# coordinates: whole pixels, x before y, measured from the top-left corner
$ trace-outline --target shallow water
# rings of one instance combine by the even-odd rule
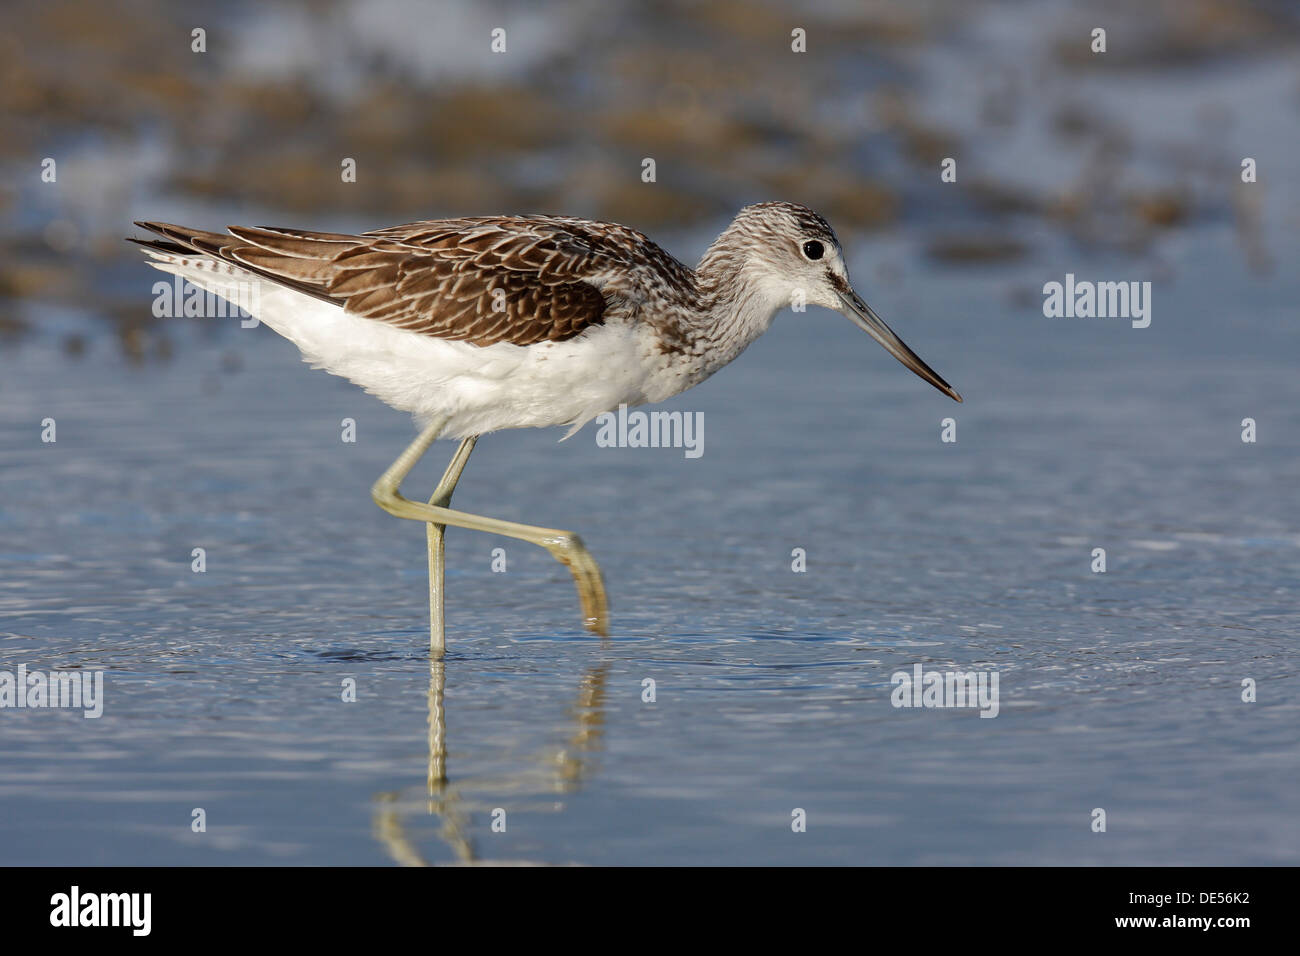
[[[475,453],[455,502],[467,510],[579,530],[605,569],[616,630],[607,643],[584,634],[566,570],[536,548],[455,529],[448,531],[449,651],[443,674],[429,670],[422,528],[387,516],[369,501],[368,487],[414,433],[409,422],[345,382],[308,369],[271,331],[176,319],[172,360],[135,367],[123,361],[92,314],[44,314],[35,334],[0,355],[0,667],[104,669],[106,701],[101,719],[58,711],[0,712],[0,860],[9,864],[134,863],[187,864],[508,861],[603,863],[1297,863],[1296,697],[1300,521],[1294,277],[1249,278],[1231,232],[1203,228],[1166,249],[1171,279],[1156,286],[1152,326],[1138,331],[1119,320],[1051,320],[1007,290],[1061,276],[1042,262],[1076,261],[1082,278],[1116,268],[1048,245],[1035,266],[937,271],[903,241],[856,244],[855,275],[889,260],[902,280],[859,285],[904,338],[967,397],[959,407],[911,376],[846,321],[827,313],[788,314],[734,365],[667,406],[704,414],[704,455],[692,461],[679,449],[599,449],[592,426],[560,445],[560,430],[489,435]],[[1000,713],[891,707],[891,674],[914,666],[998,671]],[[407,487],[429,487],[453,446],[441,442]],[[445,752],[446,787],[429,796],[430,762]],[[59,336],[84,330],[88,353],[69,359]],[[1241,442],[1241,418],[1258,420],[1258,443]],[[940,419],[957,420],[957,442],[940,442]],[[57,420],[57,443],[40,443],[40,421]],[[1241,702],[1241,679],[1258,681],[1258,703]],[[1107,573],[1091,573],[1093,547],[1107,549]],[[807,811],[807,833],[791,833],[792,809]],[[339,440],[345,417],[357,420],[357,443]],[[793,548],[806,549],[807,573],[791,572]],[[190,571],[194,547],[206,548],[206,573]],[[1107,833],[1089,829],[1096,807],[1108,812]],[[207,833],[190,832],[195,807],[206,810]],[[507,572],[491,571],[494,547],[505,548]],[[346,678],[357,681],[357,702],[340,701]],[[506,832],[492,831],[494,809],[506,810]]]

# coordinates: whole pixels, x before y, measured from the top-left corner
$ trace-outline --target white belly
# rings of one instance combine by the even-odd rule
[[[508,428],[580,425],[624,402],[629,405],[662,400],[690,384],[684,380],[679,388],[656,347],[650,327],[616,322],[591,328],[572,340],[523,346],[501,343],[484,347],[438,339],[346,313],[338,306],[257,278],[241,269],[209,259],[164,260],[150,264],[218,294],[236,298],[232,282],[258,284],[251,301],[245,291],[238,298],[258,319],[298,346],[306,362],[352,381],[391,406],[411,413],[423,422],[445,417],[444,436],[458,438]]]

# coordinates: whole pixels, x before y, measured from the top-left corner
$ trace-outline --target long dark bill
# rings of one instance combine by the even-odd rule
[[[838,293],[845,306],[844,314],[852,321],[870,335],[892,355],[913,372],[959,403],[963,399],[944,379],[935,372],[906,345],[873,310],[853,290]]]

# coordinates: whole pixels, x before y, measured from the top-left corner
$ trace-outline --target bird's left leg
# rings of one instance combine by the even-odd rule
[[[445,650],[445,624],[444,619],[445,597],[445,524],[430,522],[426,524],[428,557],[431,647],[435,657],[441,658]],[[477,440],[477,436],[470,436],[462,441],[428,502],[432,506],[447,507],[465,466]]]

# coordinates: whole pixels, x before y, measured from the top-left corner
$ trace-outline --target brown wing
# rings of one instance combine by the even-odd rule
[[[348,312],[438,338],[460,340],[483,346],[503,341],[519,345],[570,339],[590,327],[604,323],[608,295],[617,294],[643,246],[676,263],[644,237],[625,227],[550,217],[502,217],[421,222],[355,235],[274,228],[230,227],[230,236],[162,223],[136,223],[183,247],[235,263],[267,279],[344,307]]]

